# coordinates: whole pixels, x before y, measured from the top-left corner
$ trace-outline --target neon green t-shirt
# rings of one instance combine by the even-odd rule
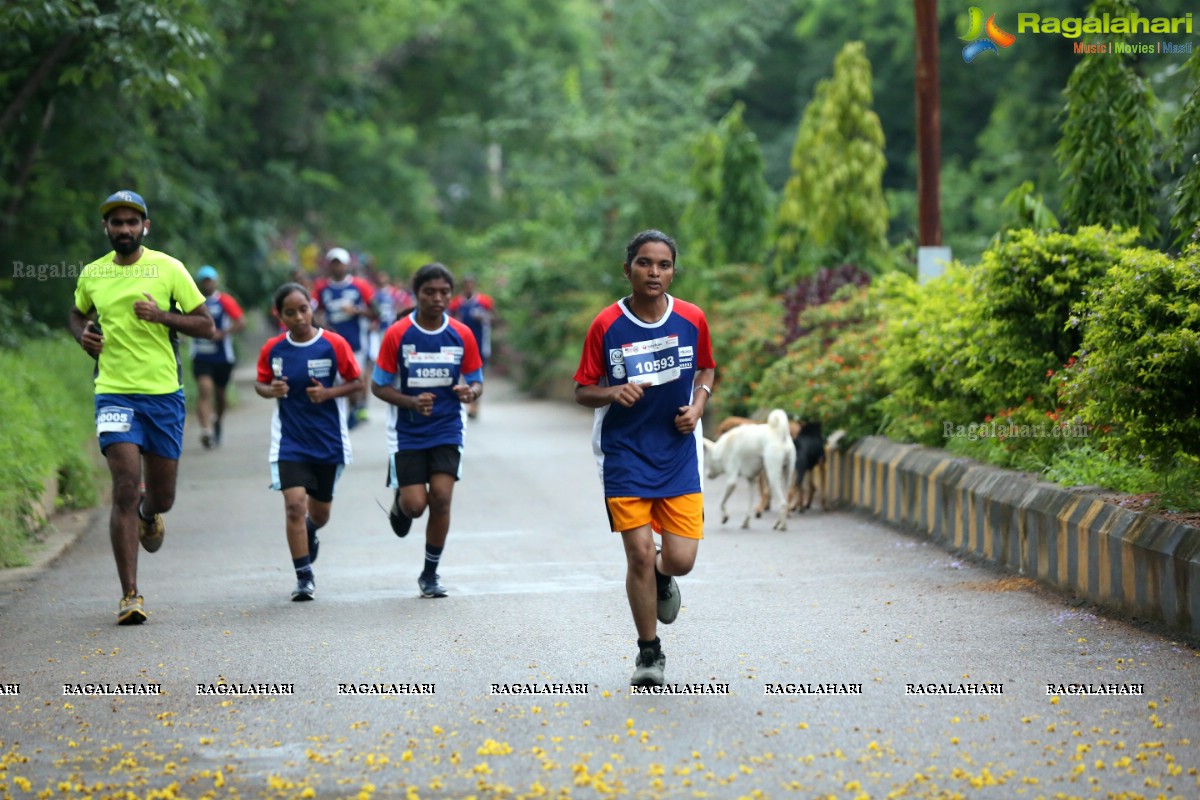
[[[133,265],[123,266],[116,263],[112,252],[86,266],[79,277],[75,293],[75,307],[85,315],[95,308],[105,341],[99,358],[95,386],[97,394],[135,394],[158,395],[178,392],[182,386],[182,374],[177,335],[166,326],[138,319],[132,306],[149,294],[161,309],[181,313],[188,313],[204,303],[205,299],[182,262],[164,253],[143,247],[141,258]]]

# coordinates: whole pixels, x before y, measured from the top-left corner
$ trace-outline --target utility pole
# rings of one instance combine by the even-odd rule
[[[936,261],[947,262],[950,257],[948,250],[942,247],[942,232],[940,214],[940,101],[939,92],[937,6],[936,0],[914,0],[916,57],[915,95],[916,101],[916,133],[918,156],[918,174],[917,187],[918,199],[919,273],[923,278],[941,273],[941,267]]]

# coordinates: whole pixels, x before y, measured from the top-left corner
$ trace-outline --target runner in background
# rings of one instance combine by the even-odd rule
[[[369,336],[369,346],[368,350],[369,362],[373,365],[377,360],[383,336],[392,323],[401,316],[410,313],[416,304],[410,292],[394,285],[390,274],[383,270],[376,270],[374,274],[375,290],[375,308],[378,316],[373,322]]]
[[[219,278],[218,270],[209,265],[204,265],[195,274],[197,285],[206,299],[205,303],[214,321],[216,332],[211,340],[195,338],[191,340],[192,371],[197,384],[197,414],[201,428],[201,443],[208,450],[220,445],[222,433],[222,418],[226,408],[226,388],[230,380],[235,362],[233,337],[245,327],[244,311],[232,296],[217,289]]]
[[[351,274],[349,252],[343,248],[335,246],[327,254],[329,277],[317,280],[313,288],[313,295],[316,301],[315,319],[318,326],[335,331],[346,340],[356,355],[361,372],[367,365],[368,325],[377,315],[374,306],[374,290],[367,280]],[[367,419],[367,392],[365,387],[348,396],[351,408],[348,422],[350,429]]]
[[[495,303],[490,296],[478,291],[476,279],[471,274],[463,277],[461,293],[452,298],[449,308],[450,315],[467,325],[475,336],[485,368],[490,359],[492,351],[491,335],[493,322],[495,317]],[[468,416],[473,419],[477,417],[479,410],[479,403],[477,399],[468,406]]]

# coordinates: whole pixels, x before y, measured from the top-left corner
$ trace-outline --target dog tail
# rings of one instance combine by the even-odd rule
[[[827,450],[828,449],[836,450],[840,448],[840,444],[846,433],[844,429],[838,429],[831,434],[827,439],[825,445]]]
[[[786,412],[780,409],[773,409],[768,416],[767,424],[771,431],[781,440],[790,444],[792,440],[788,418]]]

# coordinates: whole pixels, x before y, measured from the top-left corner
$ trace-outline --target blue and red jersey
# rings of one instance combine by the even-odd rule
[[[495,307],[493,299],[489,296],[477,291],[469,298],[462,295],[455,295],[451,300],[447,310],[455,318],[465,323],[475,336],[483,358],[488,359],[491,355],[491,323]]]
[[[324,312],[327,325],[346,340],[356,353],[366,348],[366,334],[369,324],[369,317],[352,313],[355,308],[366,308],[371,305],[375,292],[370,283],[358,276],[348,276],[340,281],[321,279],[316,282],[313,292],[319,307]]]
[[[589,327],[575,380],[576,384],[611,386],[632,382],[642,384],[646,393],[631,409],[615,403],[596,409],[592,443],[607,497],[666,498],[702,492],[702,432],[699,426],[691,435],[680,434],[674,424],[680,408],[691,404],[695,372],[716,367],[706,318],[699,307],[668,295],[667,312],[655,324],[641,321],[620,300],[602,311]]]
[[[205,299],[205,304],[213,318],[216,330],[228,332],[237,321],[243,318],[244,312],[233,296],[215,291]],[[218,341],[193,338],[191,350],[193,360],[221,364],[233,364],[235,360],[232,339],[227,336]]]
[[[382,386],[392,386],[403,394],[415,396],[427,392],[435,394],[432,415],[425,416],[413,410],[390,406],[387,428],[388,452],[427,449],[442,445],[463,446],[463,419],[467,411],[452,388],[463,378],[468,382],[482,382],[482,361],[474,335],[464,323],[443,314],[443,323],[436,331],[426,331],[416,324],[416,311],[388,327],[383,339],[372,380]]]
[[[318,329],[318,335],[304,343],[293,342],[287,333],[272,337],[261,349],[257,367],[257,382],[269,384],[277,376],[288,380],[288,395],[277,400],[272,420],[272,435],[269,462],[294,461],[324,464],[350,464],[352,455],[347,423],[346,399],[342,397],[316,404],[309,400],[306,390],[315,380],[327,388],[359,378],[360,371],[355,355],[344,338],[329,330]]]

